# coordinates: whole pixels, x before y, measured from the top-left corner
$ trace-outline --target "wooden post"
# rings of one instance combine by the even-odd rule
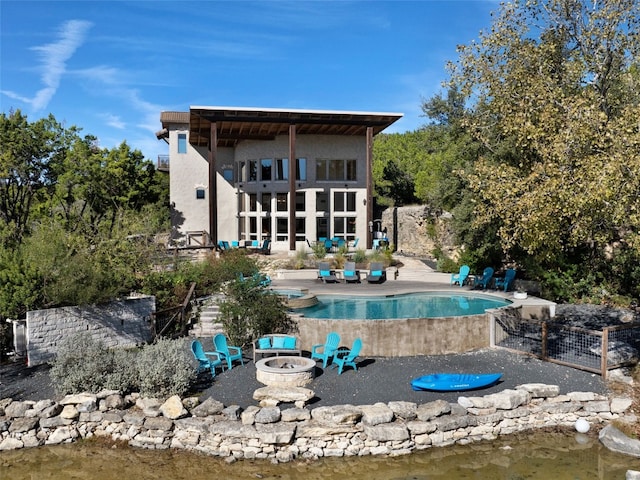
[[[601,372],[602,380],[606,380],[608,371],[607,367],[608,365],[608,348],[609,328],[605,327],[602,332],[601,343]]]
[[[210,133],[208,153],[208,161],[209,165],[208,174],[209,198],[209,231],[210,242],[214,245],[216,245],[218,240],[217,225],[217,195],[216,172],[217,150],[217,131],[216,122],[211,122],[210,127]]]
[[[548,356],[548,329],[547,322],[542,322],[542,330],[541,349],[541,353],[542,359],[546,360]]]
[[[365,247],[369,250],[372,246],[372,232],[370,227],[373,223],[373,193],[372,195],[373,187],[372,166],[373,132],[373,128],[369,126],[366,130],[366,242]]]
[[[296,169],[296,124],[289,125],[289,190],[290,194],[289,215],[289,251],[296,251]]]

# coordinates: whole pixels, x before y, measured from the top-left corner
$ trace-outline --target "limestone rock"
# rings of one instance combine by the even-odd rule
[[[375,403],[377,404],[361,406],[362,416],[362,422],[367,425],[376,425],[386,423],[390,423],[393,419],[394,415],[392,410],[384,403]]]
[[[255,416],[255,424],[267,424],[274,423],[279,421],[281,417],[281,413],[279,407],[269,407],[265,408],[261,408]]]
[[[516,390],[506,389],[501,392],[488,395],[485,397],[490,400],[497,409],[510,410],[516,408],[521,405],[528,403],[531,397],[530,393],[524,390]]]
[[[399,401],[392,401],[387,404],[396,417],[402,418],[406,420],[414,420],[417,416],[417,404],[413,402]]]
[[[322,423],[333,424],[354,424],[359,421],[362,416],[362,410],[350,404],[344,405],[319,407],[312,410],[311,415],[313,419]]]
[[[550,385],[539,383],[531,383],[527,384],[523,384],[516,387],[516,390],[524,390],[530,393],[532,398],[541,398],[556,397],[560,394],[560,389],[558,385]]]
[[[81,393],[82,394],[69,395],[65,396],[59,403],[64,406],[67,405],[73,405],[82,404],[88,401],[92,401],[97,402],[97,396],[93,394]]]
[[[614,426],[610,423],[599,432],[599,439],[602,444],[610,450],[627,455],[636,457],[640,457],[640,441],[628,437]]]
[[[164,417],[174,420],[185,416],[189,413],[184,407],[182,403],[181,399],[178,395],[174,395],[165,401],[159,408]]]
[[[23,417],[28,409],[30,408],[29,404],[25,402],[14,401],[5,407],[5,416],[12,418],[16,418]]]
[[[221,413],[224,408],[224,404],[211,398],[207,398],[204,402],[192,409],[191,413],[197,417],[205,417]]]
[[[422,421],[427,421],[447,413],[451,412],[451,405],[447,402],[443,400],[437,400],[424,404],[419,405],[416,412],[417,414],[417,418]]]
[[[369,440],[382,441],[403,441],[409,439],[409,430],[405,425],[397,423],[386,423],[388,424],[372,425],[364,425],[364,432]]]
[[[311,417],[310,411],[306,408],[299,408],[289,408],[281,411],[281,420],[284,422],[292,422],[309,420]]]
[[[307,402],[315,396],[315,392],[307,388],[295,386],[288,387],[273,385],[271,386],[265,386],[254,391],[253,398],[258,401],[269,400],[275,400],[279,402],[288,402],[288,403],[300,401]]]
[[[24,447],[24,445],[22,441],[12,437],[7,437],[0,442],[0,451],[6,451],[20,449]]]

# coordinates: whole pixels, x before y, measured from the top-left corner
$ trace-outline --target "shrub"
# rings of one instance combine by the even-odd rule
[[[313,246],[312,248],[314,255],[317,259],[322,259],[326,257],[327,251],[325,246],[323,242],[316,242]]]
[[[362,264],[366,263],[367,258],[365,249],[357,249],[354,254],[353,257],[353,261],[357,264]]]
[[[182,395],[187,391],[191,382],[197,377],[197,367],[187,344],[187,340],[183,338],[174,340],[168,339],[160,339],[155,343],[144,347],[136,357],[136,361],[139,378],[140,395],[164,398],[174,395]]]
[[[140,350],[136,348],[130,349],[119,348],[113,351],[113,368],[106,376],[104,383],[104,388],[112,390],[118,390],[122,392],[130,392],[136,390],[139,383],[139,375],[136,363],[136,358]]]
[[[113,354],[100,342],[95,340],[87,333],[79,333],[60,342],[56,359],[52,363],[50,375],[56,391],[61,394],[84,392],[96,393],[103,389],[105,380],[110,372],[113,371]]]

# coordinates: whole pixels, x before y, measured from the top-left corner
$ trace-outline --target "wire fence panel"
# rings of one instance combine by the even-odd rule
[[[607,371],[622,366],[638,363],[640,346],[640,323],[632,323],[604,328],[600,331],[573,326],[568,326],[561,323],[522,318],[520,309],[514,308],[492,312],[492,345],[536,356],[544,360],[598,373],[606,377]]]

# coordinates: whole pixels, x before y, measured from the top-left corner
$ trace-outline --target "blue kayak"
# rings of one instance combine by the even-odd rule
[[[439,391],[456,391],[471,390],[486,387],[494,384],[502,377],[502,373],[476,374],[440,373],[419,377],[411,381],[412,389],[418,391],[426,390]]]

